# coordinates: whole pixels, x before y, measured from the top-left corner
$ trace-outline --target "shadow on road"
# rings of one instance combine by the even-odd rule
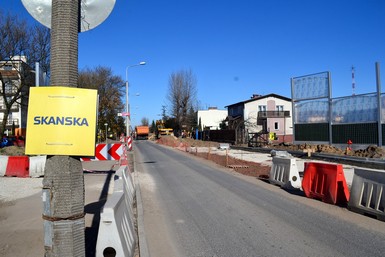
[[[100,213],[107,199],[110,182],[112,178],[116,171],[108,171],[108,173],[99,198],[99,201],[91,203],[85,206],[84,210],[86,214],[94,214],[91,227],[87,227],[85,231],[85,241],[86,257],[94,257],[96,254],[96,247],[100,218]]]

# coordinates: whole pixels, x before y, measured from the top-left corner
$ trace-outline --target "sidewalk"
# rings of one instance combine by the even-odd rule
[[[43,205],[41,195],[42,182],[43,178],[30,178],[0,177],[0,183],[1,187],[0,192],[0,239],[0,256],[7,257],[44,256],[44,234],[42,214],[43,210]],[[88,173],[84,174],[85,188],[85,226],[86,256],[95,256],[96,243],[100,217],[100,212],[107,198],[112,189],[111,184],[114,181],[112,172],[104,172],[102,173]],[[6,192],[11,192],[15,197]],[[22,196],[17,198],[18,194]]]

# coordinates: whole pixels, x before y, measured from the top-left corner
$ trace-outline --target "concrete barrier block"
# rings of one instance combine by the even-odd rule
[[[135,195],[135,186],[134,186],[132,178],[131,173],[128,168],[126,165],[123,171],[123,192],[125,195],[126,206],[127,204],[128,208],[127,208],[130,213],[130,217],[134,218],[134,208],[133,210]],[[134,222],[134,220],[131,221]]]
[[[8,163],[8,156],[0,156],[0,176],[5,176],[6,170]]]
[[[35,156],[29,157],[30,167],[30,177],[39,177],[44,176],[44,172],[47,156],[45,155],[43,156]]]
[[[135,191],[136,193],[135,187],[131,173],[128,167],[129,166],[125,166],[125,168],[123,172],[123,177],[125,189],[127,192],[128,197],[132,200],[135,198]]]
[[[380,220],[385,221],[385,172],[365,169],[361,169],[355,168],[354,173],[353,180],[351,188],[350,197],[348,204],[348,209],[354,212],[375,217]]]
[[[286,151],[271,150],[270,153],[272,157],[276,157],[274,156],[280,157],[284,157],[291,158],[292,156],[291,154]]]
[[[131,222],[132,218],[127,210],[124,192],[114,192],[106,203],[101,214],[101,218],[99,228],[96,250],[96,257],[111,256],[133,256],[137,239],[133,223]]]
[[[301,181],[295,158],[288,158],[275,156],[273,159],[273,163],[271,168],[270,173],[269,179],[270,183],[275,184],[287,189],[301,189]]]
[[[120,166],[118,170],[115,172],[114,181],[114,192],[123,192],[123,172],[125,167],[124,166]]]

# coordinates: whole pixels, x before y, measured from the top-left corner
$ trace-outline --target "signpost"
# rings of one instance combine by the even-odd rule
[[[73,157],[72,151],[56,153],[47,160],[45,168],[43,184],[43,196],[44,242],[45,256],[85,256],[84,179],[82,167],[78,157]],[[77,0],[22,0],[23,4],[31,15],[41,23],[51,28],[51,85],[63,87],[76,88],[78,81],[78,31],[85,31],[96,27],[106,19],[112,10],[116,0],[101,0],[97,1]],[[60,133],[63,126],[85,126],[90,124],[85,116],[79,116],[79,108],[71,112],[56,117],[37,113],[32,119],[32,126],[52,129],[51,133],[57,130],[56,136]],[[63,143],[47,137],[46,144],[53,142],[54,146],[49,150],[66,148],[58,143]],[[29,151],[40,151],[40,147],[33,147],[37,142],[30,141]],[[57,100],[65,98],[66,94],[62,93]],[[59,104],[56,110],[63,109],[63,105]],[[66,139],[64,145],[71,141]],[[63,117],[63,121],[58,120]]]
[[[97,90],[83,89],[64,87],[39,87],[30,89],[29,106],[27,124],[28,129],[27,131],[26,154],[35,155],[43,154],[44,155],[62,155],[93,156],[95,151],[96,112],[97,98]]]

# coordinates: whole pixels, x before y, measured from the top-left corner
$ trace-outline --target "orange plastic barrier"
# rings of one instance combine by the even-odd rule
[[[9,156],[6,171],[5,176],[27,177],[29,177],[29,157],[27,156]]]
[[[308,198],[320,199],[324,202],[333,204],[337,204],[348,203],[350,196],[350,194],[345,178],[342,165],[340,164],[329,164],[321,163],[309,162],[305,163],[305,167],[304,174],[302,182],[302,187],[305,194]]]

